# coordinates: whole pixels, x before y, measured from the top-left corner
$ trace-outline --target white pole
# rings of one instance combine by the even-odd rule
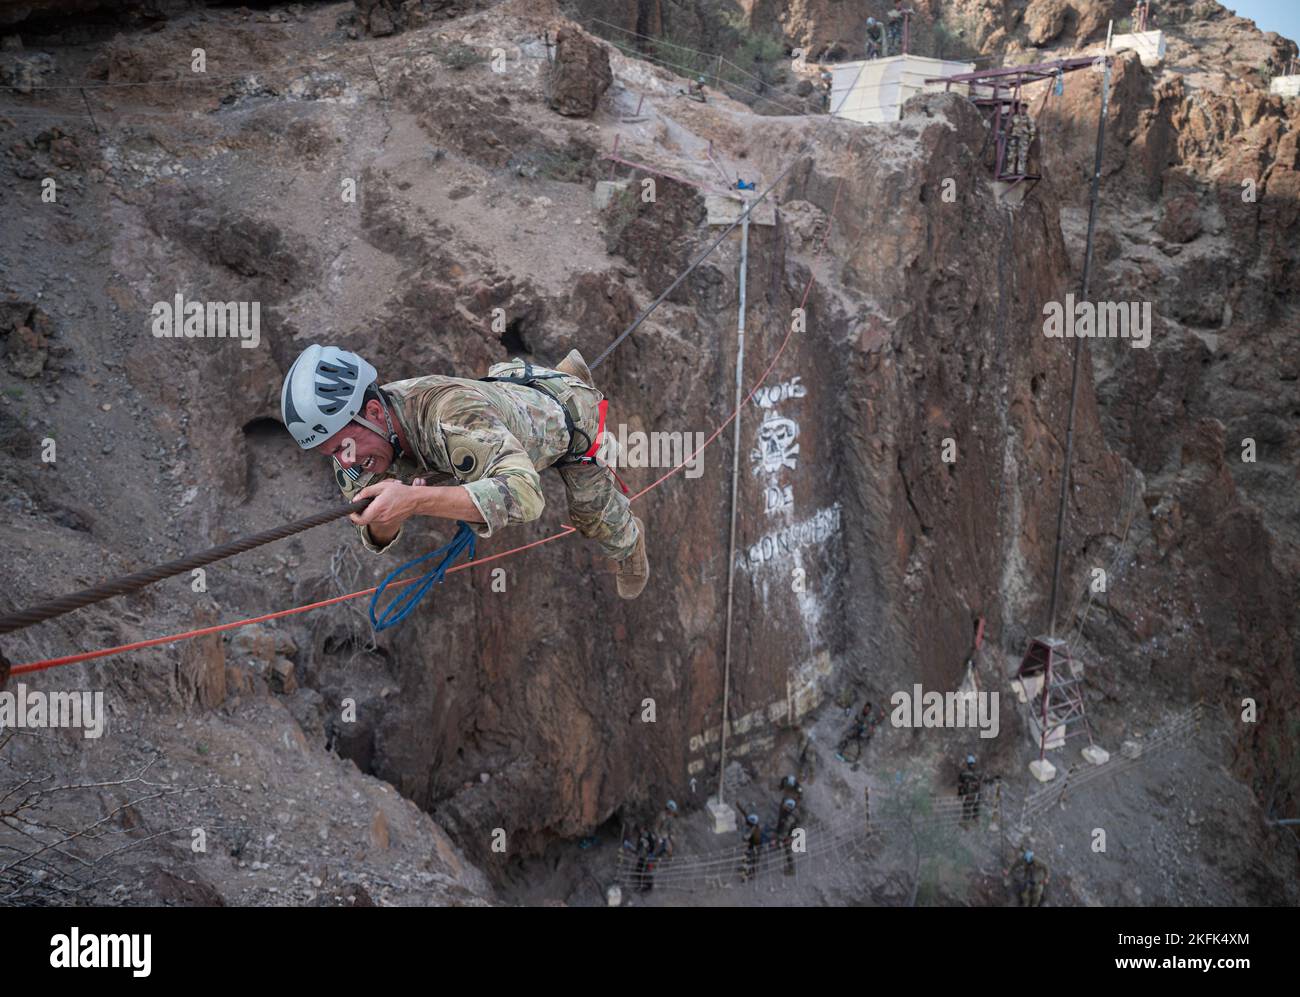
[[[731,489],[730,530],[728,556],[726,624],[724,650],[724,683],[720,738],[720,755],[717,799],[719,804],[724,802],[723,785],[727,736],[733,604],[740,449],[741,408],[743,397],[743,373],[745,333],[747,250],[750,213],[745,212],[742,223],[741,254],[739,278],[738,337],[735,384],[735,419],[733,425],[733,463]]]

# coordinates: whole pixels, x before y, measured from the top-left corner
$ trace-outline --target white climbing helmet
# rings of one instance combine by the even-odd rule
[[[387,432],[359,416],[363,408],[366,389],[377,380],[377,371],[371,364],[357,354],[334,347],[313,344],[305,349],[293,363],[284,381],[281,403],[283,421],[301,449],[310,449],[336,433],[350,422],[355,421],[387,437]]]

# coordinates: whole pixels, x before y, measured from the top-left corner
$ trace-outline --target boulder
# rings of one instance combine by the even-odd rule
[[[613,79],[607,48],[580,31],[566,27],[557,34],[556,52],[550,83],[550,106],[560,114],[572,117],[589,117],[595,110],[602,95],[611,85]]]
[[[1072,8],[1063,0],[1034,0],[1025,11],[1024,23],[1027,41],[1033,46],[1042,46],[1058,38],[1066,26],[1067,16]]]

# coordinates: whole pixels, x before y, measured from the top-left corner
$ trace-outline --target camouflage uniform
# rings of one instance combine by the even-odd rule
[[[642,827],[638,833],[636,845],[637,863],[634,881],[639,890],[645,892],[653,889],[654,849],[654,842],[652,834],[648,828]]]
[[[463,484],[485,522],[468,524],[479,537],[490,537],[505,527],[538,519],[545,505],[538,471],[551,466],[569,451],[570,439],[561,405],[542,391],[525,385],[433,375],[384,384],[394,415],[412,449],[380,476],[335,464],[335,479],[348,500],[366,486],[388,478],[423,478],[428,485]],[[616,486],[610,469],[585,462],[557,466],[567,492],[569,521],[582,535],[598,542],[608,557],[621,561],[633,551],[638,536],[627,499]],[[601,393],[574,376],[564,375],[544,382],[574,413],[575,425],[594,443],[598,429]],[[517,376],[525,365],[521,359],[493,365],[488,376]],[[366,527],[359,527],[364,546],[377,553],[388,549],[400,534],[387,544],[378,545]],[[574,441],[575,452],[584,452],[587,448],[580,433]],[[551,373],[550,368],[533,367],[534,372]]]
[[[653,825],[652,834],[655,857],[671,858],[673,851],[673,837],[674,817],[672,813],[666,809],[660,812]]]
[[[785,861],[784,874],[789,875],[794,875],[793,842],[793,832],[797,825],[797,809],[792,811],[782,807],[776,826],[776,837],[780,841],[785,854]]]
[[[888,54],[888,45],[886,39],[886,30],[884,24],[877,21],[874,25],[866,25],[866,37],[865,56],[868,61]]]
[[[1024,879],[1020,892],[1020,902],[1022,906],[1033,907],[1041,906],[1045,887],[1048,881],[1049,873],[1046,864],[1035,855],[1031,863],[1021,863],[1021,873]]]
[[[801,800],[804,788],[795,776],[789,775],[782,778],[778,783],[777,790],[784,798],[786,797]]]
[[[898,10],[891,10],[886,15],[888,22],[888,52],[898,54],[902,53],[903,27],[903,13]]]
[[[1004,172],[1012,163],[1014,154],[1014,175],[1024,176],[1027,172],[1030,147],[1036,135],[1036,126],[1027,111],[1021,111],[1012,116],[1007,153],[1004,163]]]
[[[864,711],[855,719],[839,742],[837,752],[843,761],[856,763],[861,757],[862,752],[874,735],[875,730],[883,718],[883,714],[878,707],[869,711],[864,706]]]
[[[977,820],[979,816],[981,785],[981,780],[977,772],[972,768],[967,767],[960,770],[958,778],[958,792],[962,802],[962,822]]]
[[[746,823],[743,833],[743,841],[745,849],[740,870],[742,881],[752,878],[756,872],[762,844],[762,829],[760,825],[750,825]]]

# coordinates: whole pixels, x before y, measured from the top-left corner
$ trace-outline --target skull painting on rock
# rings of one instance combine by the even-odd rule
[[[795,441],[799,431],[798,424],[793,420],[779,416],[774,412],[769,411],[760,425],[758,433],[758,448],[751,452],[751,459],[755,462],[754,473],[774,474],[784,467],[794,469],[797,464],[796,460],[800,447]]]

